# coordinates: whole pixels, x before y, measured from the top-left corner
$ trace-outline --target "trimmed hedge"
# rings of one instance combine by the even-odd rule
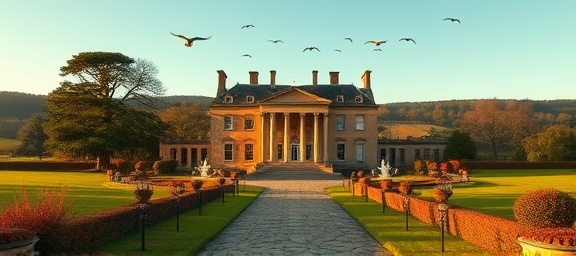
[[[120,207],[84,216],[71,219],[66,226],[66,236],[60,240],[64,248],[68,248],[70,253],[80,253],[92,250],[134,232],[140,230],[140,212],[138,203],[126,206]],[[147,226],[160,222],[176,215],[176,203],[174,197],[169,197],[148,201],[149,206],[146,211],[147,216],[146,221]],[[181,211],[185,211],[194,208],[198,207],[199,200],[199,193],[187,192],[180,196]],[[208,202],[221,197],[222,191],[218,188],[202,189],[202,202]],[[226,189],[233,191],[233,185],[225,185]]]
[[[452,235],[457,236],[479,247],[498,255],[519,255],[522,249],[517,240],[523,227],[519,223],[506,219],[455,206],[449,206],[448,215],[447,232]],[[415,197],[410,196],[410,214],[422,222],[440,227],[440,214],[438,208],[438,204]],[[387,190],[385,193],[386,205],[395,210],[403,212],[405,211],[404,205],[405,199],[404,195]],[[368,185],[368,197],[374,201],[382,204],[382,193],[379,184],[376,186]],[[363,191],[363,184],[355,183],[355,191]]]
[[[473,169],[569,169],[576,168],[576,161],[567,161],[545,162],[539,162],[517,161],[462,161],[468,170]]]

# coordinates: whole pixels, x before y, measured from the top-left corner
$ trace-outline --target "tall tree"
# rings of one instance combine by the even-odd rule
[[[448,142],[444,156],[447,159],[460,159],[475,160],[477,156],[477,150],[474,142],[469,134],[456,129],[452,131],[452,135],[448,138]]]
[[[545,130],[535,135],[526,138],[524,142],[524,149],[528,161],[538,162],[539,161],[576,161],[576,128],[571,128],[565,125],[554,125],[549,127]]]
[[[487,100],[477,101],[474,110],[466,112],[463,116],[460,122],[460,127],[463,131],[468,132],[475,141],[489,145],[492,151],[492,156],[494,160],[498,160],[498,152],[504,146],[517,146],[521,144],[522,139],[533,133],[534,128],[534,124],[531,119],[532,115],[532,110],[530,102]]]
[[[162,95],[165,89],[156,77],[158,72],[156,68],[151,62],[139,59],[135,60],[120,53],[98,52],[82,52],[67,61],[67,65],[60,68],[62,77],[73,77],[78,81],[74,83],[66,80],[46,98],[48,117],[44,127],[48,136],[47,145],[52,149],[70,153],[74,155],[89,155],[98,157],[98,169],[107,168],[110,162],[110,157],[113,153],[135,147],[141,147],[148,140],[157,140],[161,135],[162,126],[158,119],[139,110],[132,109],[124,102],[134,100],[151,107],[153,96]],[[148,131],[154,131],[160,133],[151,135]]]
[[[44,123],[44,118],[38,115],[37,115],[30,118],[26,123],[18,132],[17,138],[21,142],[20,146],[16,149],[17,155],[33,156],[37,156],[42,159],[44,152],[44,143],[46,140],[46,135],[42,126],[43,121]]]
[[[188,140],[205,139],[209,137],[210,127],[210,119],[206,107],[199,105],[201,104],[187,103],[173,106],[160,113],[160,119],[170,125],[170,131],[167,137],[172,140]]]

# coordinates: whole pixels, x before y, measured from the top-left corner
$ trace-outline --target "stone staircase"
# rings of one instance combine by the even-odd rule
[[[331,167],[324,167],[324,164],[319,164],[311,162],[280,162],[278,163],[263,163],[258,165],[255,172],[250,173],[248,179],[266,179],[274,177],[282,177],[282,179],[291,180],[301,179],[306,180],[324,180],[341,179],[341,174],[332,173]]]

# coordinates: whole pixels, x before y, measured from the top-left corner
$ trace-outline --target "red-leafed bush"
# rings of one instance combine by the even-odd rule
[[[37,249],[43,254],[47,254],[60,250],[60,243],[58,242],[63,235],[65,225],[69,218],[69,213],[71,209],[71,205],[65,203],[65,190],[63,188],[56,190],[39,192],[35,205],[30,201],[26,189],[20,192],[19,197],[15,197],[13,203],[5,208],[0,214],[0,229],[13,228],[22,228],[27,229],[35,233],[40,239],[37,245]]]
[[[542,228],[553,227],[572,227],[576,220],[576,199],[572,198],[569,194],[553,189],[538,189],[540,190],[531,191],[521,196],[516,200],[513,208],[514,214],[519,223],[529,226]]]

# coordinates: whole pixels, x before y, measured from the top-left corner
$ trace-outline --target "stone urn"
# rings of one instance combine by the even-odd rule
[[[139,203],[145,203],[149,201],[153,194],[154,190],[150,189],[136,189],[134,193],[135,193],[135,196]]]
[[[576,246],[560,245],[556,245],[537,241],[523,237],[519,237],[517,241],[521,245],[522,249],[522,254],[520,255],[527,256],[534,256],[538,255],[545,256],[576,256]]]
[[[392,188],[393,183],[392,179],[382,179],[380,182],[381,188],[384,190]]]
[[[29,230],[21,228],[9,228],[5,229],[0,229],[0,255],[3,256],[13,255],[34,256],[34,246],[39,240],[38,236],[33,232]]]

